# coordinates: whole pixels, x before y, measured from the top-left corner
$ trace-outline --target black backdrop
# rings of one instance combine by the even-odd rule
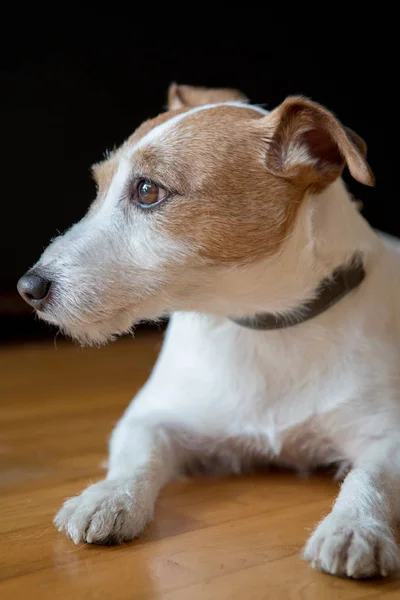
[[[171,81],[198,85],[236,87],[245,92],[253,102],[272,108],[289,94],[301,93],[325,105],[335,112],[344,123],[359,133],[369,144],[369,160],[377,179],[376,189],[366,188],[346,178],[353,193],[364,202],[364,214],[372,225],[400,236],[395,183],[399,169],[395,133],[397,126],[395,44],[384,40],[368,55],[355,40],[348,44],[345,61],[336,56],[328,61],[322,49],[302,51],[299,47],[284,51],[247,44],[243,47],[228,46],[210,49],[206,47],[173,49],[163,42],[133,46],[130,39],[109,33],[107,44],[70,36],[64,40],[22,39],[2,57],[1,80],[2,85],[1,112],[2,217],[0,223],[1,264],[0,275],[0,296],[13,291],[17,279],[39,256],[51,237],[58,231],[62,231],[83,215],[96,191],[89,175],[89,166],[100,159],[105,150],[121,143],[141,121],[158,113],[165,103],[167,87]]]

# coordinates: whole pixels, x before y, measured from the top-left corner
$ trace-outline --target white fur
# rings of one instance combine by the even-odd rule
[[[222,471],[239,471],[260,460],[305,471],[337,462],[342,471],[349,470],[331,514],[322,521],[306,545],[305,558],[327,572],[356,578],[391,572],[400,565],[393,527],[400,517],[400,347],[400,255],[385,246],[357,212],[341,179],[321,194],[304,199],[293,231],[279,255],[238,269],[218,268],[190,262],[195,250],[179,239],[171,240],[152,221],[140,214],[127,224],[117,203],[129,172],[123,160],[103,205],[51,245],[38,264],[54,271],[58,278],[58,305],[43,317],[58,323],[78,338],[100,341],[129,328],[132,321],[173,312],[162,351],[149,379],[112,433],[108,477],[65,503],[54,522],[77,543],[120,541],[138,536],[152,517],[156,498],[163,485],[184,470],[201,466]],[[285,311],[308,299],[322,279],[357,252],[362,254],[367,275],[362,285],[320,316],[290,329],[263,332],[244,329],[227,319],[227,315],[249,315],[262,311]],[[162,143],[182,120],[205,106],[176,117],[148,134],[139,144]],[[98,287],[91,291],[94,280]]]
[[[288,146],[286,150],[282,159],[285,164],[308,164],[312,165],[317,163],[317,160],[311,156],[306,145],[298,142],[292,141]]]

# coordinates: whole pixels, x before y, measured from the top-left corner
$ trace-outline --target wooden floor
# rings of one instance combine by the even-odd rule
[[[65,498],[79,492],[91,482],[100,479],[104,472],[100,464],[106,457],[106,439],[123,408],[148,375],[161,343],[160,334],[140,334],[135,340],[125,339],[102,349],[81,349],[64,342],[14,346],[0,348],[0,600],[37,599],[104,599],[232,600],[291,599],[314,600],[380,598],[400,598],[400,579],[358,582],[342,580],[315,572],[299,559],[299,552],[312,526],[329,508],[336,493],[336,487],[326,476],[315,476],[305,482],[293,474],[270,474],[224,480],[174,482],[163,491],[158,502],[155,520],[144,538],[120,547],[76,546],[52,527],[52,517]]]

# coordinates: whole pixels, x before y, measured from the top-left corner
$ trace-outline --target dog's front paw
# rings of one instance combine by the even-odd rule
[[[135,494],[134,485],[131,480],[110,480],[97,483],[90,486],[81,495],[68,499],[55,517],[54,522],[59,531],[64,531],[75,543],[84,542],[98,544],[104,544],[121,543],[132,539],[141,533],[153,516],[153,505],[148,506],[142,490]]]
[[[385,576],[400,568],[400,555],[393,532],[386,523],[368,519],[361,522],[358,516],[332,511],[319,525],[306,544],[303,556],[315,568],[334,575],[356,578],[364,578],[378,575]]]

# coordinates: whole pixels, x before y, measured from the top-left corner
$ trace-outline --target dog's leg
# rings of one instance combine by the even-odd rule
[[[84,542],[101,544],[118,543],[132,539],[141,533],[152,518],[156,499],[161,487],[174,476],[182,459],[182,455],[171,429],[153,420],[138,418],[131,414],[122,418],[113,433],[110,444],[110,456],[109,469],[106,479],[90,486],[78,496],[67,500],[55,518],[54,523],[60,531],[64,531],[75,543]]]
[[[335,575],[359,578],[380,575],[384,576],[400,567],[400,556],[393,528],[400,515],[400,443],[395,446],[383,443],[383,447],[373,446],[361,458],[343,482],[340,493],[330,514],[319,524],[306,545],[304,556],[314,567]]]

